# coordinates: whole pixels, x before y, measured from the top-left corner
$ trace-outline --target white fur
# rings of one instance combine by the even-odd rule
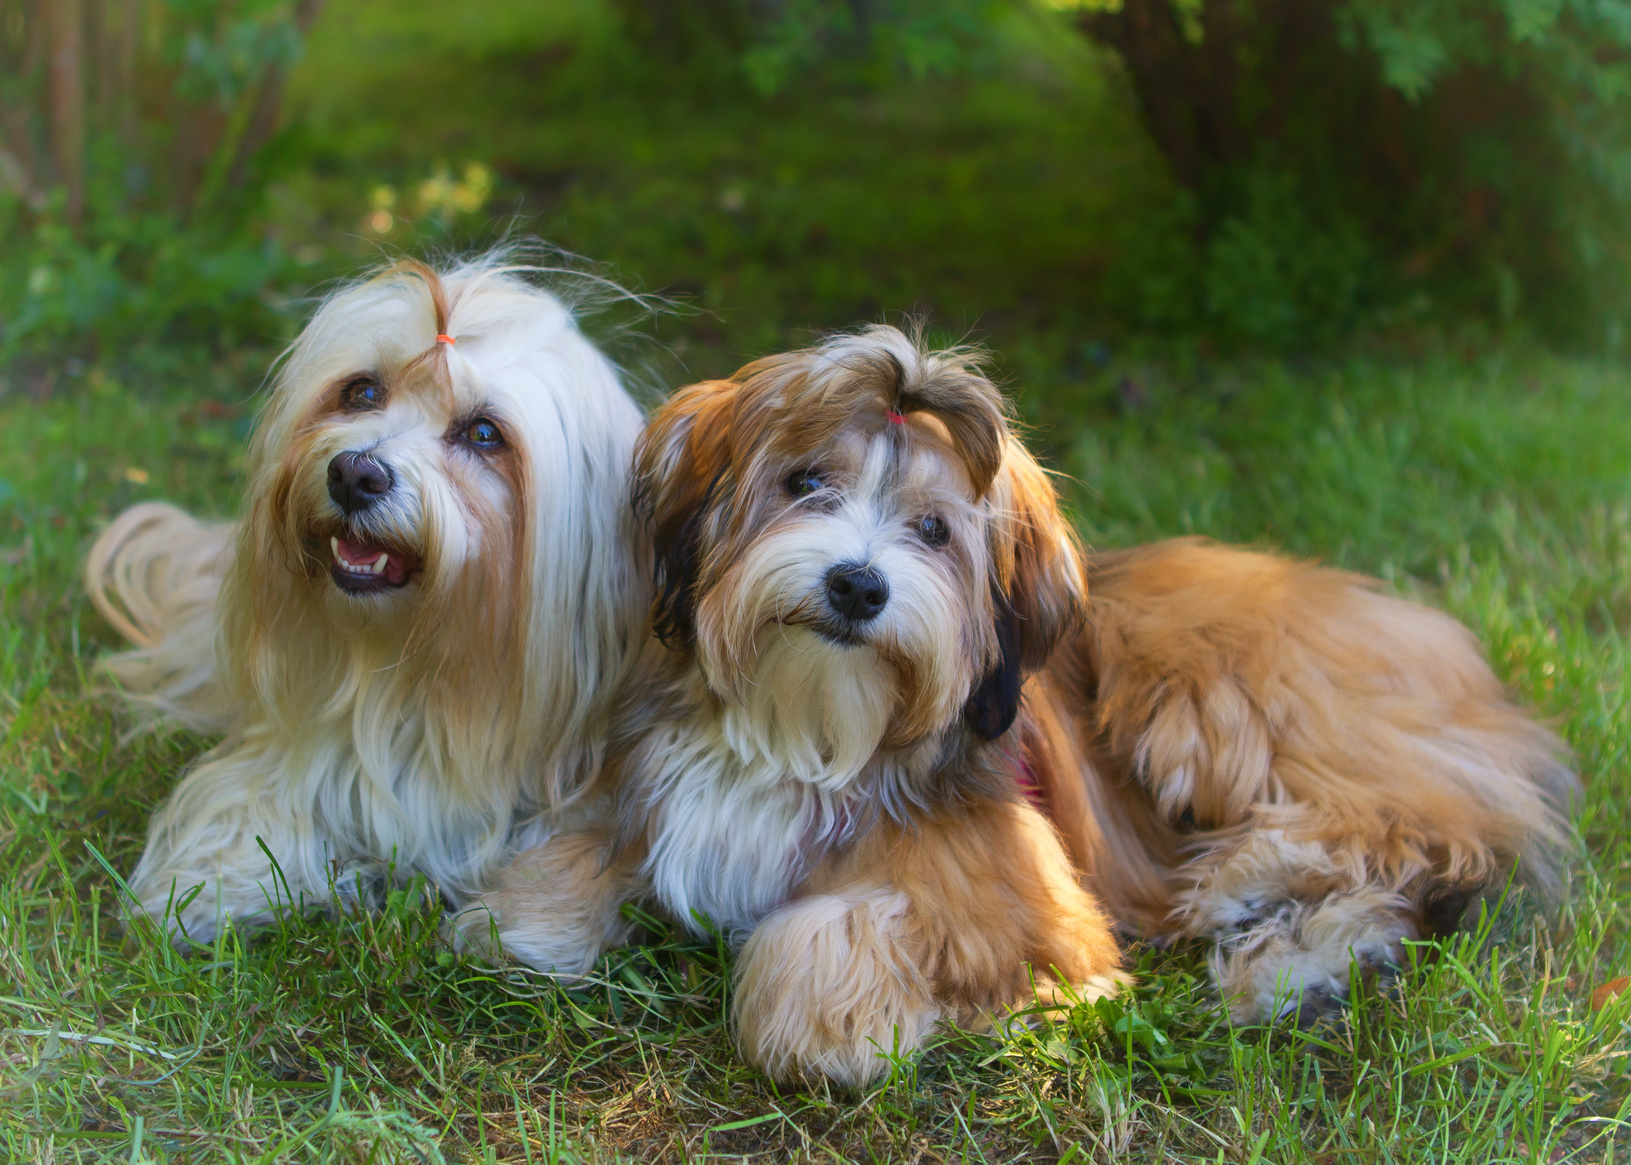
[[[698,910],[731,932],[747,932],[788,897],[809,860],[846,824],[848,795],[865,776],[868,784],[887,783],[894,766],[879,750],[901,701],[901,683],[884,652],[910,658],[920,687],[931,693],[936,731],[956,718],[975,678],[965,577],[984,577],[984,531],[968,498],[954,493],[959,478],[932,449],[917,448],[901,459],[885,433],[851,446],[852,474],[833,468],[833,495],[821,506],[789,506],[751,546],[717,589],[722,606],[699,619],[698,656],[710,691],[691,720],[647,737],[629,767],[638,775],[639,798],[654,808],[643,874],[662,907],[689,925]],[[835,644],[805,624],[824,604],[827,572],[844,563],[865,563],[888,581],[890,598],[856,645]],[[960,552],[926,547],[913,530],[927,506],[954,519],[965,544]]]
[[[594,775],[603,749],[607,704],[628,671],[645,612],[645,567],[628,517],[627,468],[641,418],[610,364],[579,332],[568,308],[494,255],[442,271],[456,344],[446,355],[457,415],[479,410],[500,417],[529,474],[531,497],[517,499],[503,473],[451,438],[450,416],[434,390],[406,379],[378,411],[333,415],[318,407],[340,380],[364,368],[395,376],[435,344],[436,324],[424,283],[401,269],[342,289],[325,302],[291,349],[260,417],[249,470],[249,502],[223,588],[211,614],[233,726],[225,741],[191,770],[152,821],[147,849],[130,882],[152,914],[201,887],[177,922],[195,942],[210,937],[227,914],[240,924],[264,920],[275,900],[324,901],[335,874],[392,864],[397,880],[422,872],[456,903],[486,888],[509,856],[547,836],[551,807]],[[341,591],[321,572],[310,578],[269,509],[285,457],[307,440],[288,497],[293,524],[338,520],[323,475],[330,457],[343,450],[363,451],[391,466],[397,488],[360,522],[377,539],[418,549],[424,572],[400,591],[360,597]],[[525,606],[520,642],[485,622],[502,598],[480,589],[517,506],[527,504],[530,554],[497,572]],[[148,651],[198,668],[199,631],[160,625]]]
[[[891,650],[912,660],[917,686],[935,699],[928,718],[936,729],[952,722],[985,660],[978,658],[976,623],[987,615],[965,599],[986,570],[984,521],[966,495],[966,478],[932,448],[917,446],[902,462],[885,433],[847,449],[854,471],[830,470],[836,481],[823,505],[787,505],[719,583],[720,604],[699,617],[698,658],[708,684],[724,703],[727,735],[740,754],[773,756],[800,780],[818,781],[830,790],[847,784],[879,747],[905,678],[892,673],[880,653]],[[865,564],[888,580],[891,595],[883,611],[866,626],[864,646],[835,645],[806,629],[826,604],[824,589],[829,570],[841,564]],[[932,511],[952,524],[956,549],[929,549],[914,534],[913,522]]]
[[[655,806],[648,855],[641,869],[642,878],[670,915],[698,931],[697,912],[729,933],[745,933],[786,900],[805,871],[804,863],[819,841],[843,827],[841,795],[802,778],[802,771],[761,750],[750,735],[748,752],[735,748],[720,717],[707,715],[699,721],[651,735],[634,760],[642,769],[641,796]]]
[[[137,714],[140,729],[172,722],[200,733],[221,733],[229,727],[236,714],[215,666],[213,612],[223,577],[230,561],[235,528],[229,522],[203,522],[167,503],[140,503],[121,514],[95,542],[86,565],[87,590],[98,610],[135,648],[104,660],[104,667]]]

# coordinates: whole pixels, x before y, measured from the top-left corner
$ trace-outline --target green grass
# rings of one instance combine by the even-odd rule
[[[1288,368],[1240,365],[1185,375],[1134,366],[1075,373],[1017,345],[1012,366],[1037,370],[1021,409],[1061,469],[1084,532],[1099,546],[1189,531],[1277,545],[1376,573],[1469,621],[1512,687],[1554,719],[1575,750],[1589,790],[1579,814],[1585,854],[1562,909],[1551,919],[1511,903],[1476,936],[1419,951],[1395,984],[1366,986],[1344,1017],[1310,1032],[1230,1028],[1207,985],[1197,951],[1130,950],[1141,984],[1127,996],[1002,1040],[954,1035],[866,1095],[778,1089],[736,1061],[724,1032],[729,953],[704,945],[664,941],[608,957],[592,984],[566,992],[535,976],[454,957],[436,944],[436,910],[415,893],[397,893],[378,917],[291,920],[275,932],[184,956],[118,925],[117,871],[132,868],[149,811],[207,742],[184,734],[124,741],[117,719],[86,690],[94,660],[114,644],[77,587],[76,565],[99,521],[137,498],[168,497],[205,511],[230,512],[246,418],[239,371],[187,385],[117,384],[96,373],[52,399],[0,398],[0,1159],[14,1161],[564,1161],[750,1159],[995,1162],[1028,1159],[1271,1162],[1624,1160],[1631,991],[1594,1009],[1593,989],[1631,969],[1631,843],[1627,839],[1631,583],[1631,373],[1533,355]],[[1121,411],[1115,384],[1136,377],[1149,406]]]

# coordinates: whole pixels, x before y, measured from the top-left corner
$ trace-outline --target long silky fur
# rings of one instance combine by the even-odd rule
[[[422,872],[455,904],[491,885],[500,865],[553,828],[554,815],[593,779],[603,758],[608,711],[638,649],[649,592],[649,563],[628,511],[627,468],[642,419],[611,365],[579,331],[570,310],[501,252],[440,268],[405,262],[337,290],[324,301],[281,363],[250,444],[247,509],[235,528],[199,524],[170,509],[123,515],[93,546],[87,572],[93,597],[138,648],[109,664],[131,698],[228,735],[188,773],[152,821],[147,848],[130,882],[154,915],[202,888],[169,922],[196,942],[208,938],[229,913],[242,926],[263,920],[280,900],[319,901],[389,867],[398,879]],[[325,467],[335,452],[360,447],[390,463],[397,487],[361,519],[371,537],[414,551],[423,568],[403,591],[355,599],[328,580],[328,534],[345,520],[326,498]],[[507,444],[487,459],[456,444],[457,424],[478,409],[499,418]],[[358,370],[377,370],[387,395],[383,409],[359,414],[338,410],[340,388]]]
[[[1092,593],[1086,631],[1060,649],[1033,687],[1031,704],[1048,735],[1045,766],[1067,843],[1126,931],[1165,941],[1188,937],[1211,943],[1214,979],[1240,1022],[1317,1014],[1347,995],[1350,963],[1379,972],[1404,960],[1403,942],[1453,928],[1516,877],[1546,901],[1557,892],[1570,848],[1569,801],[1579,785],[1561,741],[1508,699],[1469,630],[1444,613],[1382,593],[1373,580],[1292,560],[1187,539],[1099,555],[1090,562]]]
[[[1405,942],[1457,925],[1514,874],[1544,897],[1557,892],[1569,851],[1568,802],[1578,786],[1560,741],[1506,696],[1469,631],[1447,615],[1385,594],[1371,580],[1282,558],[1184,540],[1090,557],[1087,599],[1080,554],[1047,476],[1006,429],[999,399],[961,354],[926,354],[899,331],[872,329],[679,391],[651,420],[637,461],[635,503],[653,536],[657,574],[653,640],[624,711],[603,795],[602,864],[580,889],[585,902],[644,896],[693,929],[702,915],[745,939],[735,1015],[743,1052],[777,1076],[820,1074],[851,1084],[873,1078],[890,1039],[909,1051],[939,1018],[985,1015],[1012,992],[1013,967],[1051,965],[1068,981],[1113,988],[1116,967],[1091,890],[1126,933],[1207,942],[1214,980],[1238,1021],[1313,1017],[1348,993],[1351,966],[1382,973],[1405,958]],[[848,557],[884,570],[900,607],[861,650],[815,638],[820,570]],[[937,560],[900,533],[913,505],[912,458],[938,486],[956,552]],[[510,883],[487,904],[518,949],[543,952],[547,896]],[[570,951],[547,948],[559,969],[582,969],[619,934],[578,930]],[[780,486],[783,474],[813,462],[842,472],[796,504]],[[1014,802],[1016,776],[1033,789],[1053,828]]]
[[[1041,471],[1009,431],[1000,395],[966,352],[929,352],[896,328],[876,327],[749,365],[731,378],[681,389],[651,419],[636,460],[634,503],[653,538],[657,587],[651,640],[619,713],[611,758],[596,793],[605,816],[580,832],[563,834],[522,859],[461,921],[467,941],[480,945],[494,929],[506,950],[556,973],[578,974],[621,935],[604,903],[640,898],[700,935],[716,929],[744,943],[733,1019],[744,1055],[779,1078],[811,1074],[858,1086],[887,1071],[887,1051],[913,1052],[940,1019],[987,1023],[1057,978],[1090,996],[1115,989],[1119,957],[1105,916],[1084,891],[1053,829],[1016,795],[1021,670],[1039,665],[1055,641],[1078,628],[1083,594],[1080,557]],[[889,601],[863,631],[835,631],[824,593],[829,570],[862,562],[889,581]],[[790,473],[817,466],[821,488],[795,495],[786,486]],[[919,534],[925,514],[944,520],[950,539],[933,545]],[[967,918],[980,934],[953,934]]]
[[[98,612],[134,647],[101,660],[101,669],[134,713],[137,731],[158,729],[172,723],[206,734],[226,732],[237,713],[218,674],[214,643],[216,603],[236,534],[231,522],[202,521],[166,503],[141,503],[123,512],[95,539],[83,572],[87,592]]]

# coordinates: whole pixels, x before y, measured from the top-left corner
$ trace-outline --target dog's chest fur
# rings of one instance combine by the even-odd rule
[[[673,918],[697,932],[699,914],[728,933],[750,932],[764,916],[788,900],[815,858],[847,837],[854,822],[847,791],[828,792],[797,778],[773,756],[746,756],[732,749],[716,717],[665,723],[646,736],[631,758],[636,783],[631,801],[642,809],[646,854],[641,872],[652,894]]]

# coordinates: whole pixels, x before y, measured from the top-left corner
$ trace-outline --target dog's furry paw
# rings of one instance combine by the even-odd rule
[[[606,863],[608,839],[600,832],[584,831],[558,835],[543,844],[516,856],[500,875],[497,886],[460,910],[443,933],[457,950],[471,950],[493,959],[503,953],[537,969],[565,976],[585,975],[605,950],[626,941],[632,926],[621,916],[621,907],[630,891],[622,872]]]
[[[1374,886],[1351,893],[1332,895],[1317,903],[1279,903],[1246,926],[1220,937],[1209,959],[1212,974],[1237,1023],[1270,1022],[1289,1019],[1306,1028],[1347,1003],[1351,969],[1381,973],[1402,962],[1404,940],[1416,937],[1416,927],[1398,897]]]
[[[899,892],[880,891],[857,898],[822,896],[798,901],[775,912],[753,932],[739,959],[733,1018],[742,1055],[773,1078],[824,1077],[846,1087],[861,1087],[886,1075],[893,1056],[910,1056],[920,1048],[942,1015],[928,985],[902,946],[906,904]]]

